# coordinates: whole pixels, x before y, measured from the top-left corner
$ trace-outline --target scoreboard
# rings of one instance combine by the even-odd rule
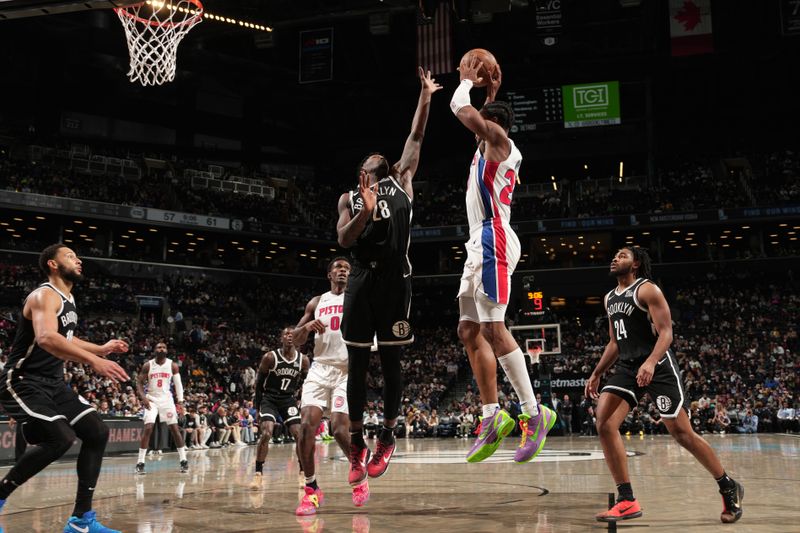
[[[564,128],[594,127],[621,124],[619,81],[607,81],[574,85],[549,86],[511,91],[507,91],[504,98],[511,106],[515,116],[514,124],[510,128],[510,134],[528,133],[543,130],[552,130]]]
[[[529,132],[539,130],[545,125],[556,125],[563,124],[562,90],[560,86],[529,89],[518,91],[507,91],[506,100],[510,103],[516,119],[510,130],[511,134]]]

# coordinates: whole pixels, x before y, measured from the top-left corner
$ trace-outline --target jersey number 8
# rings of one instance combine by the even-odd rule
[[[388,205],[387,201],[382,199],[383,200],[378,200],[376,207],[373,211],[373,220],[378,221],[382,219],[387,219],[391,217],[391,212]]]

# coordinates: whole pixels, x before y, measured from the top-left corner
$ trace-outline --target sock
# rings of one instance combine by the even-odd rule
[[[146,456],[147,450],[145,447],[144,449],[140,448],[138,452],[138,459],[137,463],[144,463]]]
[[[183,461],[187,460],[187,450],[185,446],[184,446],[177,449],[179,456],[179,461]]]
[[[489,404],[484,404],[482,407],[482,415],[485,420],[491,417],[499,407],[499,403],[491,403]]]
[[[384,425],[379,433],[379,440],[385,444],[394,444],[395,441],[394,428],[390,428]]]
[[[363,437],[363,433],[361,429],[354,431],[350,431],[350,438],[351,444],[354,444],[362,448],[366,447]]]
[[[72,515],[81,519],[85,513],[91,510],[94,491],[95,488],[87,485],[79,480],[74,509]]]
[[[263,469],[264,461],[256,461],[255,465],[255,469],[256,473],[263,473]]]
[[[728,490],[734,487],[735,485],[734,481],[728,476],[726,472],[723,472],[723,474],[720,478],[716,479],[720,490]]]
[[[619,496],[617,501],[634,501],[634,497],[631,482],[617,484],[617,488]]]
[[[536,399],[526,365],[525,358],[521,349],[517,349],[497,359],[504,370],[519,399],[522,412],[532,417],[537,416],[539,412]]]
[[[9,496],[19,485],[13,481],[7,479],[3,479],[0,483],[0,501],[5,502]]]
[[[305,477],[305,482],[306,486],[311,488],[314,490],[318,490],[318,486],[317,484],[315,475]]]

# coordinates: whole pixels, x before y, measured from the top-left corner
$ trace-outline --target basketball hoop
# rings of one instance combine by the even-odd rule
[[[130,58],[130,69],[127,75],[132,83],[137,81],[143,85],[158,85],[173,81],[175,77],[177,49],[182,39],[197,23],[201,22],[203,14],[203,7],[200,0],[175,0],[168,2],[157,0],[148,0],[143,3],[113,9],[124,26]]]

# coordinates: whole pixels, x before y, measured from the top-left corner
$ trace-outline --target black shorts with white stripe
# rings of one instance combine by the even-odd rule
[[[69,388],[63,380],[57,380],[31,375],[20,375],[14,372],[11,378],[0,383],[0,403],[7,414],[21,424],[33,420],[49,422],[61,419],[72,425],[89,413],[95,410],[89,402]]]
[[[300,423],[300,416],[297,401],[293,398],[286,399],[265,397],[262,401],[259,407],[259,418],[260,422],[268,421],[275,422],[280,422],[287,426]]]
[[[632,408],[637,407],[638,402],[645,393],[649,394],[662,418],[668,419],[677,417],[681,408],[689,410],[689,402],[684,390],[676,358],[670,349],[656,364],[653,378],[648,386],[639,388],[636,378],[639,368],[644,360],[632,364],[621,360],[616,366],[616,373],[610,377],[600,392],[608,392],[621,397],[627,401]]]

